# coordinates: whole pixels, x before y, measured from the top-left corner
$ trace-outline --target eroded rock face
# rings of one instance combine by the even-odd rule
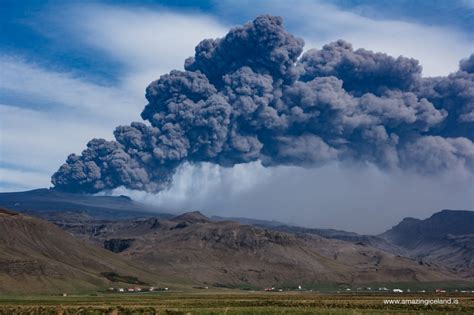
[[[134,241],[134,239],[110,239],[104,241],[104,248],[115,253],[119,253],[124,251],[129,248]]]
[[[217,246],[221,245],[228,248],[237,249],[247,249],[256,250],[264,247],[271,243],[272,243],[284,246],[289,246],[296,242],[293,236],[287,234],[261,229],[255,228],[248,226],[238,226],[233,229],[219,228],[214,228],[207,231],[201,236],[201,240],[205,241],[211,244],[213,243]]]

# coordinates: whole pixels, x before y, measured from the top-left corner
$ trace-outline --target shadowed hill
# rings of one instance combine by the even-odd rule
[[[381,235],[388,240],[398,245],[408,248],[415,248],[423,241],[444,239],[446,235],[461,235],[474,234],[474,211],[458,210],[443,210],[434,214],[430,217],[424,220],[412,218],[405,218],[400,223]]]
[[[412,218],[405,218],[399,224],[379,236],[389,242],[405,249],[409,252],[412,257],[436,262],[448,266],[454,272],[470,277],[474,277],[474,211],[458,210],[443,210],[424,220]]]
[[[159,209],[137,202],[126,196],[98,196],[83,194],[75,194],[45,188],[28,191],[20,192],[0,193],[0,206],[20,212],[49,219],[59,219],[63,217],[79,216],[85,219],[103,220],[112,219],[112,220],[154,216],[168,218],[173,217],[170,214],[160,213]]]
[[[129,284],[147,282],[156,285],[158,277],[149,273],[120,257],[106,250],[77,239],[50,223],[45,221],[28,216],[0,209],[0,294],[18,294],[74,292],[95,291],[111,286],[111,282],[105,275],[115,274],[121,277],[121,281],[125,281]],[[117,284],[128,285],[122,282]]]

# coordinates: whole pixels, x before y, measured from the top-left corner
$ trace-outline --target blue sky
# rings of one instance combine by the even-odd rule
[[[68,1],[30,1],[0,0],[0,192],[49,186],[49,178],[69,153],[81,151],[89,139],[96,137],[112,138],[112,132],[115,126],[137,120],[145,103],[144,90],[148,83],[172,69],[181,69],[185,58],[193,54],[194,47],[201,39],[223,36],[230,27],[252,20],[257,14],[268,13],[284,16],[287,29],[306,40],[306,48],[318,48],[327,43],[341,38],[350,41],[357,48],[362,47],[395,55],[403,55],[420,59],[425,76],[445,75],[456,70],[460,59],[469,56],[474,50],[474,1],[369,1],[365,0],[305,1]],[[425,210],[450,198],[441,195],[427,204],[422,204]],[[464,206],[473,200],[463,196],[455,206]],[[367,175],[374,186],[380,185],[378,176]],[[249,178],[244,178],[239,183],[248,185]],[[448,179],[445,185],[453,185]],[[411,190],[403,193],[411,196]],[[171,202],[177,198],[168,196]]]

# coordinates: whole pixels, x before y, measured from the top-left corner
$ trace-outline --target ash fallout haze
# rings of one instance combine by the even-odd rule
[[[429,14],[418,20],[403,10],[384,15],[364,1],[347,6],[337,1],[303,2],[292,5],[283,1],[267,2],[246,8],[232,1],[194,5],[190,2],[179,6],[163,3],[137,5],[89,2],[84,6],[44,3],[25,13],[33,21],[26,23],[19,17],[4,24],[7,32],[16,23],[23,26],[17,30],[21,38],[36,37],[44,49],[35,55],[27,45],[2,40],[1,117],[2,139],[0,182],[4,190],[45,186],[50,175],[53,189],[62,192],[108,195],[126,195],[175,212],[198,210],[210,215],[269,219],[313,227],[339,228],[364,233],[382,232],[405,216],[426,217],[443,208],[474,209],[474,35],[467,19],[454,19],[451,10],[435,25]],[[76,12],[67,25],[62,12]],[[54,44],[66,37],[68,48]],[[57,25],[65,25],[63,31],[54,30]],[[424,39],[426,48],[416,46]],[[52,56],[58,56],[57,65],[52,62]],[[146,87],[145,98],[139,94]],[[455,2],[459,11],[463,4]]]

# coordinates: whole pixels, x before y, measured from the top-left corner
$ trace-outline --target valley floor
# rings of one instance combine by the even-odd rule
[[[470,293],[424,294],[320,294],[309,292],[301,292],[297,293],[222,291],[211,292],[206,290],[198,292],[188,292],[128,294],[102,294],[87,296],[69,296],[65,297],[53,296],[21,297],[0,297],[0,314],[173,314],[306,314],[474,314],[474,294]],[[402,300],[423,301],[450,300],[452,304],[448,305],[426,305],[422,304],[410,305],[392,304]]]

